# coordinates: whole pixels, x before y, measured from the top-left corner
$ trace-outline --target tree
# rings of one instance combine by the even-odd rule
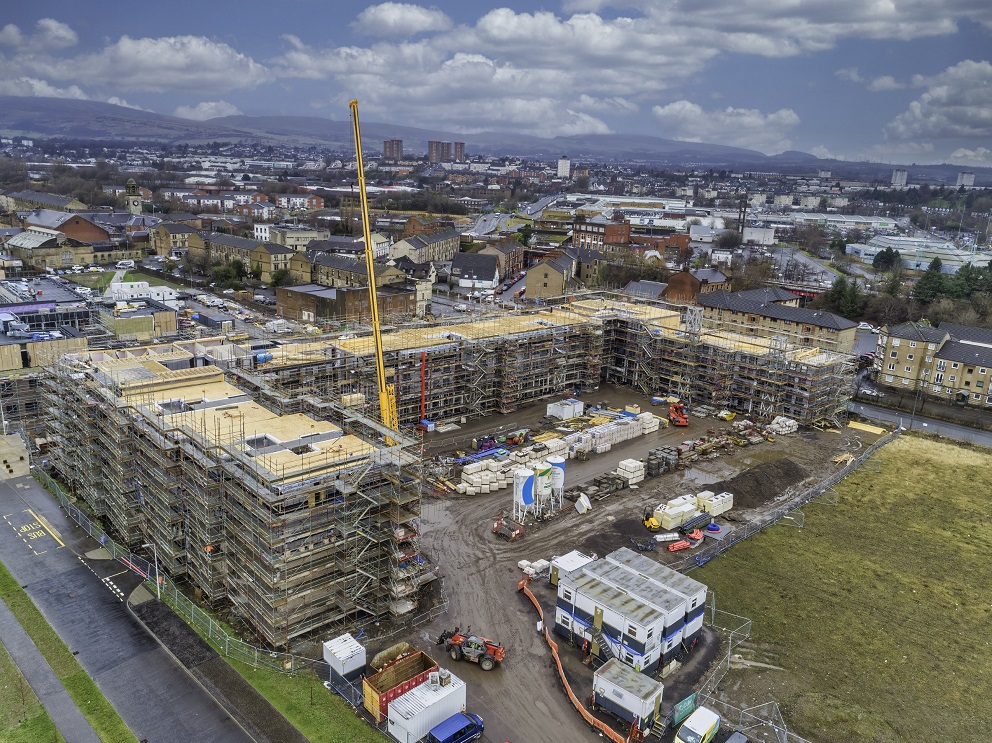
[[[289,269],[277,269],[272,275],[271,285],[274,287],[282,286],[289,283],[291,276]]]
[[[841,315],[849,319],[853,319],[862,315],[863,307],[863,296],[857,281],[848,282],[840,301],[839,311]]]
[[[924,275],[917,281],[913,289],[913,298],[921,302],[928,304],[945,293],[946,285],[945,277],[941,271],[942,264],[939,258],[934,258]]]
[[[517,231],[520,243],[525,247],[529,247],[533,234],[533,227],[529,224],[523,224]]]
[[[715,247],[722,248],[733,248],[742,245],[742,237],[741,233],[735,230],[726,230],[719,235],[715,241]]]

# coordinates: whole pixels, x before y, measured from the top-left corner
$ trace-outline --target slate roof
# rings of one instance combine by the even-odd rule
[[[17,192],[7,193],[8,197],[15,199],[37,203],[60,209],[64,208],[75,200],[71,197],[63,196],[55,194],[26,190]]]
[[[887,329],[887,334],[892,337],[914,341],[932,343],[938,343],[942,341],[947,333],[947,331],[930,326],[913,322],[905,322]]]
[[[187,234],[196,233],[195,229],[185,224],[179,224],[168,222],[164,222],[159,226],[165,229],[168,234]]]
[[[641,297],[652,299],[657,299],[661,297],[668,285],[667,283],[648,281],[630,281],[623,289],[621,293],[628,296]]]
[[[941,323],[938,329],[951,335],[952,339],[956,341],[963,341],[992,346],[992,329],[983,328],[946,323]]]
[[[68,220],[77,215],[73,213],[58,210],[46,209],[36,209],[24,215],[24,218],[29,221],[33,225],[49,229],[57,230]]]
[[[709,293],[698,294],[696,301],[700,306],[741,312],[829,329],[844,330],[854,327],[858,324],[829,312],[795,307],[769,302],[756,302],[740,297],[735,293],[719,290]]]
[[[980,345],[963,341],[951,340],[944,344],[935,354],[935,358],[964,364],[972,366],[987,367],[992,367],[992,346]]]
[[[691,275],[701,282],[710,283],[719,283],[727,281],[727,276],[722,272],[716,269],[708,268],[690,271]]]
[[[214,244],[226,245],[232,247],[249,250],[253,250],[264,243],[258,240],[240,237],[223,233],[210,232],[203,235],[205,239]]]
[[[366,275],[366,270],[364,262],[355,259],[346,255],[321,251],[312,252],[308,249],[306,256],[312,264]]]
[[[755,289],[741,291],[734,293],[739,297],[753,301],[762,302],[777,302],[794,301],[800,297],[793,293],[779,287],[766,287]]]
[[[452,261],[452,274],[464,279],[492,281],[498,270],[498,260],[496,255],[476,253],[456,253]],[[460,273],[456,272],[460,269]]]

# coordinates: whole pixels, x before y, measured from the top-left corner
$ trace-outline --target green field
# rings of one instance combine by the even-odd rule
[[[4,743],[32,743],[36,741],[65,741],[57,732],[54,724],[4,647],[0,644],[0,740]]]
[[[4,566],[0,563],[0,597],[6,604],[35,644],[65,688],[104,743],[136,743],[137,739],[83,669],[53,628],[47,622],[28,596],[19,586]],[[29,737],[28,740],[47,740],[43,737]],[[20,740],[16,738],[0,738],[0,740]],[[4,674],[3,684],[8,680]]]
[[[992,713],[992,598],[988,592],[992,581],[992,523],[988,503],[992,487],[992,452],[906,436],[877,452],[872,461],[839,485],[837,505],[818,502],[804,507],[805,529],[777,526],[739,544],[722,557],[691,574],[715,591],[718,608],[754,619],[751,639],[738,650],[745,659],[783,668],[733,670],[720,685],[739,706],[778,700],[790,729],[810,739],[823,742],[986,741]]]

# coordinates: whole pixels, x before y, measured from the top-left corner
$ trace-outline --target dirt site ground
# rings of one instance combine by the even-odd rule
[[[622,546],[631,547],[631,537],[646,541],[649,535],[639,521],[644,508],[682,494],[710,488],[753,468],[744,483],[749,492],[736,493],[739,502],[761,509],[780,503],[838,467],[830,460],[839,453],[856,452],[876,437],[847,429],[841,432],[802,432],[695,462],[693,468],[646,480],[637,490],[626,490],[594,503],[592,511],[582,517],[569,507],[554,520],[529,527],[522,539],[512,543],[497,540],[491,532],[494,516],[511,508],[512,492],[508,489],[494,495],[451,496],[423,501],[423,549],[442,573],[450,611],[406,639],[468,682],[468,708],[486,719],[486,741],[524,743],[600,740],[571,706],[553,668],[550,651],[536,627],[538,617],[531,603],[517,591],[518,560],[548,559],[575,549],[601,556]],[[725,424],[711,418],[691,420],[690,428],[668,429],[632,440],[586,462],[567,461],[566,484],[567,488],[614,469],[621,459],[643,457],[650,448],[696,438]],[[473,664],[451,662],[433,643],[440,631],[457,625],[502,642],[509,648],[504,666],[488,674]],[[665,680],[667,703],[678,701],[703,677],[718,648],[715,640],[677,675]],[[444,437],[451,446],[454,436],[467,437],[499,426],[505,430],[535,423],[544,413],[544,404],[522,411],[509,422],[500,417],[476,422]],[[591,693],[593,671],[579,662],[579,649],[562,644],[561,651],[575,694],[584,699]],[[614,406],[635,402],[660,414],[661,408],[650,408],[649,401],[625,389],[604,389],[586,396],[587,404],[604,400]],[[755,516],[757,511],[738,507],[719,520],[727,527]],[[549,587],[535,586],[535,593],[553,618],[554,594]],[[647,553],[662,561],[673,559],[668,552]]]

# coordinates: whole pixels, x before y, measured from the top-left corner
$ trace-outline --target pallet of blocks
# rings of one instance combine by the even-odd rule
[[[697,511],[696,499],[694,495],[684,495],[659,505],[654,512],[654,518],[659,521],[663,529],[669,530],[678,528]]]
[[[713,516],[719,515],[729,510],[733,507],[733,494],[726,492],[716,494],[711,491],[703,491],[697,494],[697,507],[702,511]]]
[[[636,419],[640,421],[642,425],[642,430],[643,434],[653,433],[659,430],[660,424],[660,419],[650,412],[643,412],[636,416]]]
[[[626,482],[628,486],[642,482],[645,477],[645,464],[639,460],[631,459],[627,459],[621,461],[616,472]]]

